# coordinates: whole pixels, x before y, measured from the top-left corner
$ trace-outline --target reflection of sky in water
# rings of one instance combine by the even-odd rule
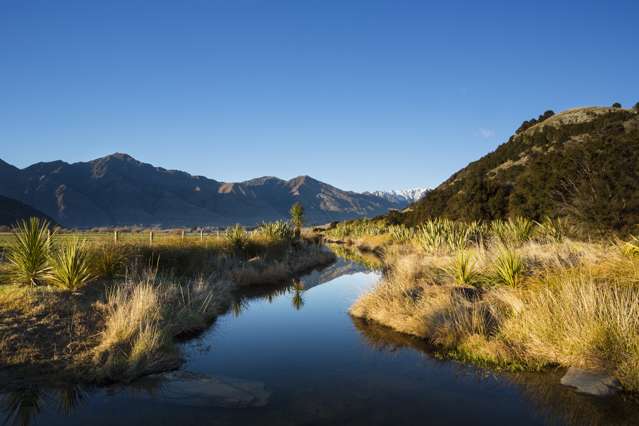
[[[35,408],[41,412],[36,424],[76,425],[93,424],[195,424],[274,424],[278,425],[311,424],[474,424],[561,424],[569,420],[573,424],[628,424],[637,417],[636,406],[620,399],[600,400],[579,395],[558,384],[559,376],[555,374],[501,375],[497,377],[457,363],[440,361],[428,356],[424,342],[348,317],[348,308],[358,296],[373,286],[380,276],[341,260],[331,267],[303,278],[300,282],[306,290],[291,288],[273,293],[271,298],[253,296],[243,300],[242,309],[222,316],[208,332],[185,345],[186,363],[183,369],[216,377],[226,376],[264,383],[272,394],[269,404],[262,408],[231,409],[171,405],[148,396],[149,389],[121,388],[102,389],[77,395],[73,389],[34,390],[39,396]],[[34,412],[34,395],[26,390],[24,419]],[[5,396],[3,408],[12,408],[6,405],[20,400],[20,395]],[[303,299],[297,310],[292,300],[297,296]]]

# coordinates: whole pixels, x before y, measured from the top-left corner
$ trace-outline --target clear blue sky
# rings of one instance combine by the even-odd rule
[[[436,185],[458,169],[504,142],[521,122],[548,109],[560,110],[582,105],[609,105],[616,100],[629,107],[639,100],[639,1],[516,1],[292,0],[76,1],[54,0],[0,0],[0,158],[20,167],[47,160],[84,161],[118,151],[128,153],[143,161],[227,181],[237,181],[268,174],[288,178],[305,173],[348,190],[394,189]]]

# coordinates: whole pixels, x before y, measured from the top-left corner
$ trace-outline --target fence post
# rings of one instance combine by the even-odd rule
[[[117,244],[118,242],[118,231],[116,230],[114,230],[114,244]]]
[[[153,231],[150,231],[149,234],[149,242],[151,246],[153,243]]]
[[[201,228],[200,233],[200,242],[204,241],[203,240],[203,231]]]
[[[184,241],[185,233],[184,229],[182,229],[181,232],[181,240]]]

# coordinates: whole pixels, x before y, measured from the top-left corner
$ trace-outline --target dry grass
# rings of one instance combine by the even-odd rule
[[[92,362],[95,367],[95,379],[99,381],[121,381],[133,379],[142,375],[177,367],[180,361],[179,354],[173,343],[175,337],[203,329],[220,313],[229,305],[231,285],[226,282],[201,279],[184,284],[170,280],[162,280],[150,274],[142,278],[130,279],[123,284],[112,287],[107,293],[105,302],[100,308],[104,315],[105,326],[100,335],[99,344],[94,348]]]
[[[474,263],[473,272],[482,276],[479,288],[469,286],[459,278],[460,259],[450,256],[428,257],[414,254],[414,250],[406,246],[389,250],[386,260],[390,270],[373,291],[360,297],[349,311],[353,316],[380,323],[400,332],[425,338],[450,355],[476,362],[515,368],[537,369],[549,365],[575,366],[612,371],[628,390],[639,391],[639,261],[633,256],[624,256],[619,247],[609,244],[581,243],[565,240],[552,243],[527,242],[513,252],[525,266],[527,273],[519,276],[516,283],[507,285],[495,279],[495,268],[503,258],[498,247],[469,249]]]
[[[285,284],[295,275],[334,261],[334,255],[305,240],[290,241],[285,226],[275,225],[270,229],[248,234],[239,251],[237,244],[222,237],[200,241],[166,237],[152,244],[147,241],[115,243],[106,238],[87,238],[88,242],[62,261],[66,286],[80,291],[73,293],[49,286],[33,287],[7,284],[11,271],[7,262],[0,262],[0,367],[21,368],[21,373],[39,375],[61,374],[74,380],[106,382],[130,380],[141,375],[176,367],[180,362],[180,354],[175,343],[177,339],[189,337],[208,327],[217,315],[232,306],[230,292],[238,285]],[[60,239],[64,248],[74,240]],[[97,278],[80,289],[88,278]]]

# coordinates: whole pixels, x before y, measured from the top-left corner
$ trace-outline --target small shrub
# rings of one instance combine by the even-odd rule
[[[537,226],[537,233],[542,242],[562,242],[566,238],[569,231],[569,226],[567,220],[563,218],[559,218],[553,219],[546,216],[542,222],[536,222]]]
[[[433,219],[427,221],[416,230],[415,235],[415,240],[420,247],[426,252],[430,254],[435,254],[447,251],[456,251],[465,249],[469,243],[478,238],[477,235],[480,230],[479,224],[475,222],[469,224],[462,222],[455,222],[448,219]]]
[[[636,236],[632,236],[630,240],[626,242],[621,242],[621,249],[624,254],[629,257],[635,257],[639,256],[639,240]]]
[[[431,254],[435,254],[441,251],[445,245],[446,241],[446,234],[444,222],[439,220],[428,220],[418,228],[415,237],[416,242],[421,249],[427,253]]]
[[[248,234],[244,228],[238,224],[227,229],[225,233],[225,238],[231,249],[236,252],[241,252],[246,246],[248,242],[249,238]]]
[[[117,277],[121,274],[126,264],[126,256],[122,247],[115,244],[101,244],[95,248],[91,261],[92,270],[95,276],[110,279]]]
[[[622,105],[618,102],[616,102],[612,104],[612,108],[622,108]]]
[[[501,245],[516,247],[520,246],[524,243],[532,238],[534,230],[534,225],[532,221],[526,218],[520,217],[514,217],[516,218],[511,218],[507,221],[496,220],[491,223],[491,231],[493,235]]]
[[[284,221],[276,221],[269,223],[264,223],[254,232],[258,235],[264,238],[269,242],[274,243],[290,243],[293,239],[295,235],[294,231],[289,223]]]
[[[415,235],[415,231],[411,228],[409,228],[403,225],[393,225],[388,228],[388,232],[390,233],[391,237],[395,242],[402,243],[409,241],[413,239]]]
[[[449,269],[449,271],[458,285],[476,285],[478,280],[479,274],[477,270],[477,262],[466,250],[460,250]]]
[[[299,238],[301,234],[301,228],[303,227],[305,219],[304,216],[304,209],[301,203],[297,202],[293,204],[290,210],[291,221],[295,229],[295,238]]]
[[[21,284],[39,285],[43,283],[49,270],[48,261],[48,257],[50,244],[48,230],[49,222],[33,217],[18,224],[14,233],[14,241],[8,250],[7,259],[9,261],[11,276],[14,281]]]
[[[380,235],[384,234],[388,231],[387,224],[383,221],[377,221],[366,219],[362,219],[345,222],[340,222],[326,233],[327,236],[338,239],[355,238],[360,238]]]
[[[502,247],[494,261],[495,274],[495,278],[497,282],[513,287],[515,287],[519,285],[523,277],[524,267],[524,263],[522,258],[514,249],[506,247]]]
[[[50,258],[50,273],[47,275],[48,281],[57,286],[70,291],[76,291],[90,281],[95,277],[91,271],[91,266],[90,257],[85,247],[86,243],[76,238],[72,242],[67,242],[59,248],[51,253]]]

